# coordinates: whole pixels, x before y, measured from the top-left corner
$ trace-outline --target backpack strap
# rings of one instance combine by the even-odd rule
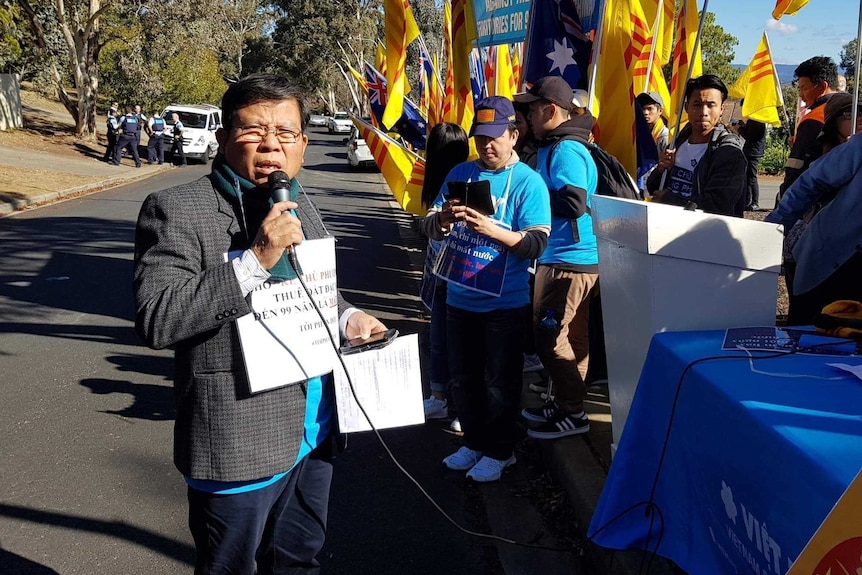
[[[565,135],[552,144],[547,157],[547,164],[546,169],[550,175],[550,171],[551,162],[553,154],[556,149],[563,141],[568,140],[572,140],[583,144],[589,152],[591,144],[587,141],[574,135]]]

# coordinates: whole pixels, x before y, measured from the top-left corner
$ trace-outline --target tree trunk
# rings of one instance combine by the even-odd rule
[[[98,65],[99,43],[99,18],[106,8],[101,6],[102,0],[89,0],[89,9],[85,20],[81,23],[72,9],[72,25],[67,18],[65,0],[54,0],[58,28],[64,38],[69,55],[67,72],[71,72],[78,95],[77,102],[73,100],[65,88],[61,71],[52,66],[52,78],[55,84],[58,98],[72,117],[75,123],[77,137],[83,140],[96,141],[96,107],[99,80]],[[27,0],[19,0],[19,4],[27,15],[38,46],[43,50],[48,50],[40,18]],[[110,0],[105,0],[108,5]]]

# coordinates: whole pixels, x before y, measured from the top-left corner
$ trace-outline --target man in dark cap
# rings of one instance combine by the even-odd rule
[[[523,418],[541,424],[529,430],[527,435],[540,439],[553,439],[589,431],[589,421],[583,408],[586,391],[585,380],[589,359],[589,308],[591,294],[598,281],[598,252],[589,209],[598,181],[597,168],[587,147],[592,121],[588,126],[581,123],[587,115],[572,116],[573,90],[561,76],[547,76],[537,81],[527,93],[515,95],[516,101],[529,103],[531,120],[536,137],[540,140],[537,169],[549,189],[552,218],[549,245],[538,261],[533,302],[534,331],[537,351],[554,384],[556,403],[539,408],[522,409]]]
[[[437,272],[447,280],[447,345],[452,392],[464,434],[464,446],[442,461],[451,470],[466,471],[467,478],[480,482],[497,481],[507,467],[515,463],[514,447],[519,435],[516,423],[521,391],[523,365],[522,342],[524,308],[530,301],[528,275],[530,261],[540,256],[547,243],[550,226],[550,210],[547,189],[537,173],[520,161],[514,147],[518,134],[515,124],[515,111],[511,101],[501,97],[489,97],[478,102],[471,134],[475,139],[480,159],[461,163],[451,170],[423,223],[424,233],[435,240],[446,239]],[[484,213],[471,205],[471,194],[487,197],[489,191],[492,208]],[[465,202],[454,198],[449,187],[466,189]]]

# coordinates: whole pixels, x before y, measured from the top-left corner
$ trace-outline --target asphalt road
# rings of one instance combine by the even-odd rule
[[[194,550],[186,525],[185,485],[171,461],[173,407],[171,354],[142,348],[133,331],[131,281],[134,222],[141,202],[149,192],[202,176],[209,168],[192,166],[162,173],[148,180],[0,219],[0,455],[0,574],[168,574],[192,572]],[[328,541],[320,558],[324,573],[345,574],[536,573],[561,574],[587,573],[570,554],[499,544],[464,534],[448,523],[395,467],[371,434],[350,437],[348,449],[336,457]],[[411,269],[422,258],[417,242],[409,238],[409,219],[392,204],[377,172],[348,172],[342,137],[313,133],[301,179],[338,241],[339,286],[346,298],[404,333],[418,333],[424,326],[417,297],[419,273]],[[541,462],[529,445],[519,454],[521,460],[499,484],[478,486],[443,468],[439,461],[461,444],[440,422],[383,433],[403,464],[453,518],[469,529],[547,545],[558,545],[529,496],[540,482]]]

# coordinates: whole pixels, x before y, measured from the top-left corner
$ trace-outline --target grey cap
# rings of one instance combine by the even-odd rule
[[[656,91],[650,91],[639,94],[636,99],[643,106],[651,104],[657,104],[660,108],[664,109],[664,103],[662,98]]]

